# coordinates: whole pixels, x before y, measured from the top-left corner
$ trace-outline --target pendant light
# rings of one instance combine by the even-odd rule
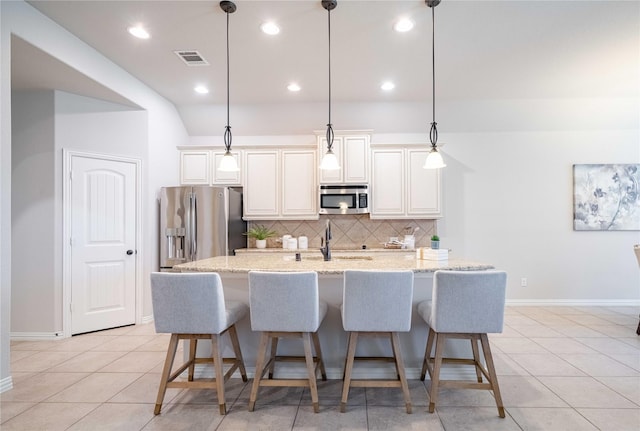
[[[339,163],[337,158],[333,151],[334,133],[331,121],[331,34],[330,13],[337,5],[337,0],[321,0],[322,7],[328,11],[328,32],[329,51],[328,59],[329,81],[328,115],[329,113],[326,136],[327,146],[327,151],[323,157],[320,165],[320,169],[325,170],[336,170],[340,169]]]
[[[222,158],[219,166],[217,170],[227,172],[235,172],[240,171],[236,160],[231,153],[231,149],[232,137],[231,128],[229,124],[229,14],[236,11],[236,5],[231,1],[221,1],[220,4],[221,9],[226,13],[226,44],[227,66],[227,121],[224,134],[225,153]]]
[[[436,6],[440,4],[441,0],[425,0],[426,5],[431,8],[432,14],[432,85],[433,107],[433,120],[431,124],[430,134],[431,150],[428,155],[423,168],[426,169],[438,169],[446,166],[443,160],[442,155],[438,152],[437,143],[438,134],[437,129],[437,124],[435,120],[435,15],[434,11]]]

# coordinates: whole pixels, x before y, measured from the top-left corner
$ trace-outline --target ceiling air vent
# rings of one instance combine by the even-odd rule
[[[194,50],[185,50],[183,51],[174,51],[174,53],[180,57],[184,63],[190,66],[205,66],[210,64],[202,57],[200,53]]]

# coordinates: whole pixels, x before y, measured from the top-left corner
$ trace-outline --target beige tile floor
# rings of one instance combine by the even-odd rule
[[[504,333],[491,336],[501,390],[507,413],[505,420],[498,417],[492,395],[488,391],[442,390],[436,414],[427,413],[428,382],[410,381],[414,414],[405,414],[402,398],[397,389],[352,389],[346,414],[339,413],[340,381],[320,382],[319,389],[321,412],[314,415],[308,391],[302,389],[262,388],[255,412],[246,411],[250,386],[234,378],[227,385],[228,414],[220,417],[214,391],[172,389],[168,391],[161,416],[153,416],[153,408],[168,336],[155,334],[153,325],[132,326],[55,341],[12,341],[11,357],[14,388],[1,394],[0,417],[2,430],[326,430],[573,430],[640,430],[640,337],[635,334],[639,311],[636,307],[507,307]]]

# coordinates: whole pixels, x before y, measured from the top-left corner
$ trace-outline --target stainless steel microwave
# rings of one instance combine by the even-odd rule
[[[320,186],[319,209],[319,214],[364,214],[369,213],[368,185],[348,185],[324,185]]]

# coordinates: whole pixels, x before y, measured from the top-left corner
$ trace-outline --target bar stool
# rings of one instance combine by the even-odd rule
[[[342,312],[343,329],[349,333],[348,350],[346,360],[340,412],[345,412],[350,387],[398,387],[402,389],[406,406],[406,412],[411,413],[412,406],[399,341],[398,332],[408,332],[411,327],[411,319],[414,275],[412,271],[361,271],[349,270],[344,272],[344,282]],[[392,380],[372,379],[353,380],[351,376],[355,360],[369,360],[391,362],[395,364],[397,379]],[[391,342],[393,357],[354,357],[359,336],[389,337]]]
[[[315,413],[319,412],[319,406],[316,376],[319,367],[323,381],[327,379],[317,332],[327,312],[327,304],[319,300],[317,272],[271,272],[249,271],[249,280],[251,326],[253,331],[261,331],[261,336],[257,356],[255,374],[249,402],[249,411],[253,411],[260,386],[296,386],[309,387]],[[275,361],[305,361],[308,379],[273,379]],[[277,356],[278,338],[302,338],[305,356]],[[271,339],[270,357],[265,366],[267,345]],[[316,356],[312,356],[312,341],[315,349]],[[262,377],[269,371],[268,380]]]
[[[236,322],[246,315],[249,309],[246,304],[235,301],[225,301],[222,283],[218,273],[151,273],[151,288],[155,327],[157,333],[172,333],[161,378],[154,414],[159,415],[167,388],[211,388],[217,391],[220,415],[226,414],[224,384],[231,376],[235,370],[239,369],[243,381],[248,381],[235,326]],[[190,340],[189,360],[171,374],[179,340]],[[215,379],[194,379],[195,364],[214,363]],[[196,357],[196,348],[198,339],[211,339],[212,357]],[[236,358],[223,358],[220,345],[222,335],[228,332]],[[188,367],[188,381],[173,381]],[[232,365],[225,374],[223,370],[223,363]]]
[[[506,283],[506,271],[450,271],[440,270],[435,272],[432,301],[421,302],[418,306],[418,312],[430,327],[420,380],[424,380],[427,370],[431,379],[429,412],[434,413],[439,387],[446,387],[493,390],[500,418],[506,417],[501,397],[487,333],[500,333],[503,329]],[[440,380],[441,367],[443,363],[450,363],[474,365],[478,382],[463,380]],[[456,358],[442,358],[446,338],[470,339],[474,359]],[[480,361],[478,342],[481,343],[486,365],[486,369]],[[435,342],[435,357],[430,356]],[[483,383],[483,375],[488,381]]]

